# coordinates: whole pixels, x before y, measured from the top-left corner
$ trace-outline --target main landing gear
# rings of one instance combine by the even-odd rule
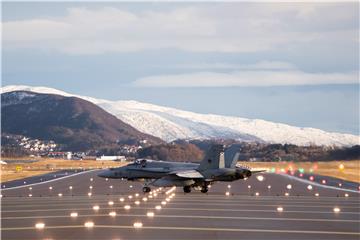
[[[191,186],[184,186],[183,189],[184,193],[190,193],[191,191]],[[200,191],[203,193],[207,193],[208,191],[208,186],[204,186],[202,187],[201,187]],[[196,188],[197,190],[199,189],[197,188]]]
[[[201,188],[201,192],[203,193],[207,193],[208,192],[208,188],[209,187],[205,186]]]
[[[147,193],[151,191],[151,188],[149,187],[143,187],[142,191],[145,193]]]
[[[184,193],[190,193],[191,191],[191,186],[184,186],[183,189]]]

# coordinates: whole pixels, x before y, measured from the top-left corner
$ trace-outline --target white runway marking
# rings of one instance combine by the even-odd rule
[[[347,189],[331,186],[325,185],[312,181],[300,178],[286,174],[282,173],[279,174],[279,175],[295,180],[303,183],[310,184],[315,186],[324,188],[337,190],[342,191],[349,192],[360,193],[359,191],[355,190]]]
[[[43,184],[57,181],[72,177],[77,176],[81,174],[89,173],[90,172],[99,171],[99,169],[93,169],[95,170],[90,170],[84,171],[77,173],[53,179],[41,182],[35,183],[24,185],[13,187],[1,189],[1,191],[4,191],[9,190],[22,188],[32,186],[39,185]]]
[[[91,204],[89,203],[78,203],[72,202],[74,203],[64,203],[60,204],[58,203],[54,203],[48,204],[50,203],[34,204],[25,204],[20,206],[16,206],[16,208],[20,208],[39,207],[43,207],[64,206],[62,207],[71,206],[87,206]],[[281,204],[288,207],[297,208],[326,208],[333,207],[334,204],[310,205],[303,205],[293,204],[293,202],[289,201],[289,203],[283,203]],[[278,204],[261,204],[233,203],[225,203],[227,207],[228,206],[233,206],[254,207],[271,207],[278,206]],[[224,206],[224,203],[190,203],[193,206]],[[170,205],[185,205],[190,204],[187,202],[178,202],[175,201],[167,203]],[[106,204],[113,207],[114,203],[112,202],[108,203],[107,201],[95,201],[98,203]],[[355,206],[343,206],[343,208],[360,208],[359,204],[352,204]],[[138,204],[135,202],[136,205],[140,205]]]
[[[206,211],[206,212],[210,211],[237,212],[272,212],[277,213],[277,211],[276,210],[254,209],[253,210],[247,209],[220,209],[198,208],[178,208],[166,207],[166,210],[172,210],[193,211]],[[74,209],[63,208],[57,209],[58,208],[54,208],[52,209],[42,209],[20,210],[8,210],[2,211],[2,213],[19,212],[42,212],[72,210]],[[289,210],[285,212],[288,213],[304,213],[315,214],[319,213],[330,214],[334,214],[331,207],[331,211],[291,211]],[[356,211],[358,212],[341,212],[342,215],[347,214],[353,214],[360,215],[360,212]],[[144,209],[148,210],[150,208],[146,207],[144,208],[142,207],[133,207],[134,210],[140,209]],[[104,209],[123,209],[123,207],[113,207],[111,208],[101,208]],[[88,210],[91,208],[78,208],[76,210]]]
[[[212,231],[235,232],[244,232],[267,233],[280,233],[303,234],[308,234],[331,235],[353,235],[360,236],[360,232],[351,232],[329,231],[315,231],[299,230],[265,229],[244,229],[222,228],[216,228],[194,227],[171,227],[147,226],[143,226],[142,229],[157,230],[171,230],[194,231]],[[133,226],[109,225],[94,225],[94,228],[103,228],[124,229],[133,229]],[[46,229],[62,229],[83,228],[83,225],[71,225],[69,226],[50,226]],[[29,230],[33,230],[35,227],[14,227],[12,228],[1,228],[2,231],[10,231]]]
[[[37,198],[33,196],[31,200],[27,198],[21,200],[15,199],[11,199],[9,202],[9,199],[2,199],[2,206],[9,207],[23,205],[21,206],[43,205],[59,205],[58,197],[56,200],[51,199]],[[189,204],[201,202],[203,203],[208,202],[212,203],[235,204],[253,204],[258,206],[273,203],[273,201],[261,200],[257,199],[251,200],[227,200],[221,200],[205,199],[200,200],[196,200],[176,199],[170,203],[180,203]],[[339,198],[334,201],[327,201],[321,198],[322,199],[311,201],[305,201],[287,200],[278,198],[276,202],[278,203],[303,204],[304,207],[311,205],[316,205],[323,206],[337,204],[340,200],[341,204],[350,205],[348,206],[355,205],[359,207],[360,201],[352,201],[349,199],[341,199]],[[107,203],[107,199],[92,199],[90,202],[88,198],[83,200],[79,199],[75,199],[71,201],[69,199],[65,199],[66,195],[62,198],[62,205],[73,204],[89,204],[92,202]],[[124,202],[119,201],[120,204],[129,202],[130,201]],[[149,203],[149,201],[146,202]]]
[[[300,200],[306,202],[330,202],[342,200],[346,202],[354,202],[358,203],[359,201],[358,195],[354,195],[346,197],[342,197],[320,196],[318,199],[313,196],[292,196],[288,197],[280,196],[264,196],[257,197],[245,195],[236,195],[229,197],[225,197],[222,193],[221,196],[217,195],[201,195],[181,196],[180,194],[176,196],[176,200],[191,201],[224,201],[228,202],[235,201],[249,201],[253,202],[272,201],[274,200],[279,201],[288,200],[294,201],[298,201]],[[74,196],[64,195],[62,201],[89,201],[89,197],[84,193],[83,195],[78,195]],[[31,199],[38,201],[56,201],[59,199],[54,196],[44,196],[40,197],[35,195]],[[3,197],[1,202],[9,201],[14,202],[18,201],[23,203],[25,199],[14,195],[14,197]],[[93,195],[92,200],[98,200],[108,198],[109,196],[102,194],[97,195]],[[110,197],[118,198],[124,196],[120,194],[115,194]]]
[[[198,215],[165,215],[157,215],[157,218],[174,218],[207,219],[221,219],[244,220],[250,220],[283,221],[301,221],[324,222],[345,222],[360,223],[360,220],[337,219],[323,219],[301,218],[283,218],[261,217],[240,217],[220,216]],[[58,215],[54,216],[27,216],[7,217],[1,218],[4,220],[28,219],[36,219],[59,218],[69,218],[69,215]],[[107,217],[109,214],[90,214],[84,215],[84,214],[78,217],[80,218],[93,217]],[[117,217],[144,217],[148,215],[141,214],[121,214]]]

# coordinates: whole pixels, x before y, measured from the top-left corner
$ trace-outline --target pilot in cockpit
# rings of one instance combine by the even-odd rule
[[[143,167],[146,167],[146,159],[138,159],[134,162],[134,166],[135,165]]]

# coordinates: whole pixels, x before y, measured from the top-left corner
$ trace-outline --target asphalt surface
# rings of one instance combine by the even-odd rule
[[[60,178],[81,172],[84,170],[79,169],[77,170],[62,170],[45,174],[37,176],[34,176],[16,180],[11,181],[7,182],[1,184],[1,189],[6,189],[21,186],[29,186],[32,184],[50,181],[50,180],[54,180]]]
[[[341,180],[332,178],[330,182],[332,186],[322,183],[323,177],[317,176],[318,182],[307,181],[308,177],[298,178],[290,175],[263,173],[249,179],[228,183],[215,183],[206,195],[194,190],[188,194],[184,194],[181,188],[169,188],[157,190],[156,194],[142,194],[140,183],[98,178],[98,170],[82,173],[78,173],[55,180],[25,186],[21,183],[14,188],[2,189],[1,194],[1,239],[360,239],[360,197],[357,184],[345,182]],[[37,222],[45,224],[43,229],[36,229]],[[92,222],[95,226],[87,228],[83,225]],[[343,188],[349,184],[354,187],[348,191]],[[146,216],[148,212],[154,212],[154,217]],[[142,224],[142,227],[135,228],[133,223]],[[77,217],[71,217],[70,213],[77,213]],[[115,212],[116,216],[110,216],[109,212]],[[99,210],[94,210],[93,206],[99,206]],[[159,211],[155,206],[163,206]],[[131,209],[124,209],[127,204]],[[334,208],[340,211],[335,213]]]

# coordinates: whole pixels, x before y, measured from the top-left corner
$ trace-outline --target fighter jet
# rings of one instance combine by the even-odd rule
[[[103,178],[126,179],[132,181],[143,181],[144,185],[142,190],[146,193],[151,191],[150,186],[163,187],[169,187],[178,186],[183,187],[183,191],[186,193],[190,193],[193,188],[200,189],[202,193],[208,193],[208,186],[218,181],[222,181],[231,182],[236,180],[249,178],[253,173],[264,172],[262,171],[251,171],[250,168],[242,166],[236,166],[239,153],[236,153],[234,157],[228,161],[225,161],[223,145],[216,144],[211,146],[203,160],[199,164],[195,163],[183,163],[162,161],[158,161],[147,159],[138,159],[134,162],[125,166],[116,168],[112,168],[102,171],[98,176]]]

